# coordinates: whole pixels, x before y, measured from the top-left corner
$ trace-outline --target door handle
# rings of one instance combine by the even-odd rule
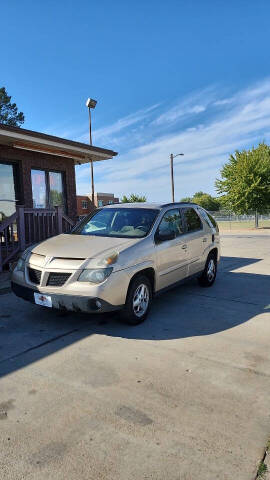
[[[184,246],[183,244],[181,248],[185,250],[187,249],[187,244],[184,244]]]

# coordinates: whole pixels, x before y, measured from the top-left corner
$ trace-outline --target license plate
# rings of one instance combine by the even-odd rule
[[[36,304],[51,308],[52,308],[52,301],[51,296],[45,295],[41,293],[34,292],[34,299]]]

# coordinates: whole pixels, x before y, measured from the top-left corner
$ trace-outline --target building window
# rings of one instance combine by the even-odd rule
[[[88,202],[86,200],[82,200],[82,209],[87,209],[88,207]]]
[[[54,207],[57,206],[64,206],[63,185],[62,174],[59,172],[50,172],[48,173],[49,179],[49,202],[50,206]]]
[[[98,207],[102,207],[103,205],[103,201],[102,200],[98,200]]]
[[[36,208],[50,208],[58,206],[65,207],[65,201],[64,194],[62,172],[50,172],[42,170],[35,170],[31,170],[32,189],[33,207]]]
[[[16,209],[15,188],[14,175],[13,166],[9,164],[0,163],[0,223],[6,218],[10,216],[14,213]]]
[[[36,170],[32,170],[31,173],[32,189],[33,207],[36,208],[46,208],[47,204],[46,193],[46,182],[45,171]]]
[[[113,204],[113,201],[111,200],[108,201],[109,204]]]

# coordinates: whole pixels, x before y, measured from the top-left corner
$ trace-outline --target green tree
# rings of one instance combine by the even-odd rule
[[[181,202],[187,203],[192,202],[192,197],[182,197],[184,198],[180,199],[180,203]]]
[[[0,88],[0,123],[11,126],[21,126],[24,122],[25,118],[23,113],[18,111],[17,105],[15,103],[11,103],[11,96],[8,96],[5,87],[1,87],[3,88]]]
[[[270,207],[270,147],[264,143],[260,143],[258,147],[250,150],[236,151],[235,154],[230,156],[229,161],[225,164],[221,170],[221,179],[216,179],[216,188],[218,193],[224,196],[223,199],[224,203],[235,213],[244,214],[250,211],[255,211],[261,214]]]
[[[220,208],[220,204],[219,199],[213,197],[209,194],[201,191],[194,193],[193,197],[186,197],[181,199],[180,201],[183,202],[192,202],[197,204],[201,206],[207,210],[214,211],[218,211]]]
[[[63,197],[62,193],[52,189],[51,191],[50,189],[50,202],[51,206],[62,206],[63,204]]]
[[[204,193],[202,192],[198,192],[194,194],[192,201],[207,210],[212,211],[218,211],[220,208],[220,203],[217,198],[212,197],[210,194]]]
[[[121,200],[122,203],[133,203],[142,202],[146,202],[146,198],[145,196],[141,196],[132,193],[128,198],[125,194]]]
[[[194,197],[198,198],[205,195],[209,195],[208,194],[202,191],[200,191],[196,192],[193,196],[194,199]]]
[[[219,202],[220,208],[218,209],[223,210],[231,210],[230,206],[229,206],[227,201],[226,203],[226,195],[221,195],[223,196],[216,197],[216,200]]]

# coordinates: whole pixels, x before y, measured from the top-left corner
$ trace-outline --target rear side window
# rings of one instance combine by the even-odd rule
[[[204,211],[206,210],[200,209],[199,208],[200,213],[206,221],[211,228],[215,228],[218,233],[219,230],[218,225],[216,221],[212,215],[209,214],[211,213]]]
[[[182,222],[182,218],[179,210],[177,209],[173,209],[165,213],[159,225],[158,230],[161,234],[164,233],[169,233],[173,232],[176,238],[177,237],[185,232],[184,231],[184,230]]]
[[[207,216],[208,216],[212,224],[216,230],[218,232],[219,232],[219,228],[217,223],[213,216],[211,215],[207,212]]]
[[[189,232],[197,231],[202,229],[202,223],[199,216],[196,211],[192,208],[186,208],[181,210],[184,218],[184,221],[186,226],[186,230],[189,234]]]

